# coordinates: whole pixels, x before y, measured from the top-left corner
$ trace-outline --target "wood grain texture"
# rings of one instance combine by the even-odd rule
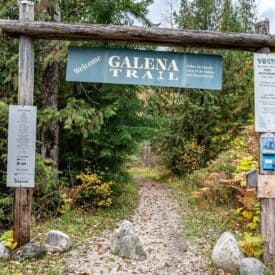
[[[274,266],[273,267],[274,269],[275,265],[275,199],[261,199],[261,215],[262,213],[261,229],[262,235],[265,240],[264,245],[264,250],[263,259],[265,264]]]
[[[254,170],[251,170],[245,174],[246,180],[246,181],[248,188],[255,189],[257,188],[258,182],[258,173],[256,169],[252,169]]]
[[[18,104],[23,105],[33,105],[33,101],[34,79],[34,50],[33,41],[30,37],[20,36],[19,41],[19,67],[18,90]]]
[[[263,259],[265,264],[275,266],[275,199],[263,198],[261,201],[261,234],[265,240],[264,244],[264,248]],[[255,25],[255,32],[263,34],[269,34],[270,30],[269,29],[269,23],[268,19],[260,22]],[[275,171],[263,170],[262,163],[262,155],[260,152],[260,175],[273,175],[275,178]],[[263,47],[256,52],[261,53],[271,53],[272,48],[268,47]],[[260,141],[261,135],[264,133],[259,133],[259,139]]]
[[[275,197],[275,176],[273,175],[259,175],[258,178],[258,187],[257,194],[258,198],[270,198],[274,199]]]
[[[18,105],[33,105],[34,76],[34,49],[33,42],[32,38],[24,36],[19,36],[19,67],[18,90]],[[16,188],[14,196],[13,213],[13,238],[17,243],[19,247],[29,242],[31,234],[31,201],[33,189],[31,188]],[[29,20],[34,20],[34,9],[33,2],[24,0],[19,2],[19,8],[20,20],[27,22]]]
[[[16,188],[15,191],[14,196],[13,219],[13,237],[16,242],[17,242],[17,246],[20,247],[25,244],[29,242],[30,242],[31,228],[31,208],[32,188]]]
[[[166,28],[151,28],[128,26],[102,25],[88,24],[75,24],[52,22],[22,22],[14,20],[0,20],[0,28],[9,35],[14,36],[25,35],[30,36],[35,39],[64,40],[104,41],[115,42],[130,44],[144,44],[180,47],[195,47],[227,49],[250,51],[255,51],[261,48],[266,48],[275,49],[275,36],[264,34],[226,33],[195,30],[165,29]]]
[[[30,37],[24,36],[19,36],[19,67],[18,90],[18,104],[23,105],[33,105],[34,76],[34,48],[33,41]],[[32,1],[21,0],[19,3],[20,7],[19,8],[19,20],[23,22],[29,22],[34,20],[34,6]]]

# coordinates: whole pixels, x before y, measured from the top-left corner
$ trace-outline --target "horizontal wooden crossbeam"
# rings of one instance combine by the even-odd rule
[[[251,51],[266,47],[275,50],[275,36],[269,35],[265,35],[238,33],[227,33],[193,30],[170,29],[160,28],[151,28],[128,26],[102,25],[90,24],[78,24],[60,23],[35,21],[33,22],[22,22],[14,20],[0,20],[0,28],[6,33],[11,36],[27,35],[37,39],[60,40],[104,41],[132,44],[140,44],[164,46],[183,47],[213,48],[230,49],[236,50]]]

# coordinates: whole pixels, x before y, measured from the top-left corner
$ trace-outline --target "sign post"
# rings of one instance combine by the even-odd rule
[[[264,243],[264,250],[263,259],[266,264],[270,265],[274,265],[275,261],[275,201],[274,192],[271,192],[274,186],[273,182],[275,181],[275,169],[273,169],[273,162],[270,154],[274,149],[272,144],[266,138],[272,138],[272,132],[275,132],[275,126],[274,105],[271,109],[271,106],[274,101],[272,94],[275,95],[274,74],[274,67],[272,59],[274,56],[270,54],[270,48],[261,48],[255,55],[254,65],[255,75],[255,115],[256,129],[259,133],[260,145],[260,168],[258,192],[258,196],[261,202],[261,234],[265,240]],[[269,34],[269,21],[265,20],[256,24],[255,28],[257,33],[262,34]]]
[[[30,37],[24,36],[20,36],[19,41],[19,65],[18,88],[18,104],[24,106],[29,106],[33,105],[34,76],[34,50],[33,41]],[[13,237],[15,242],[17,242],[18,247],[22,246],[30,241],[31,219],[31,203],[32,193],[33,189],[28,187],[17,187],[15,191],[13,207]],[[25,0],[21,0],[19,3],[19,17],[20,21],[25,22],[34,20],[34,5],[32,1]]]

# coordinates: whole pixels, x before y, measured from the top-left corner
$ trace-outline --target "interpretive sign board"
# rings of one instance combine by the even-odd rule
[[[119,49],[87,48],[89,47],[69,47],[66,80],[71,81],[103,83],[145,85],[175,87],[180,87],[204,89],[221,90],[222,86],[222,57],[217,55],[191,54],[170,52],[141,50]]]
[[[254,54],[254,81],[255,103],[255,127],[257,132],[275,132],[275,54]]]
[[[35,156],[36,134],[36,118],[37,110],[35,106],[31,106],[9,105],[9,115],[8,138],[8,157],[7,180],[7,187],[34,187],[35,179]]]

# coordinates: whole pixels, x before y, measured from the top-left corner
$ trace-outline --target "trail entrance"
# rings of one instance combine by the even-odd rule
[[[117,43],[138,44],[160,46],[187,47],[240,50],[269,54],[275,48],[275,37],[269,35],[269,25],[268,21],[259,22],[256,26],[257,34],[225,33],[202,31],[193,31],[185,30],[135,27],[102,25],[70,24],[62,23],[34,22],[34,5],[32,1],[22,0],[19,3],[19,20],[0,20],[0,27],[7,35],[19,38],[19,76],[18,105],[29,106],[33,105],[34,71],[34,39],[61,40],[98,41],[105,41]],[[15,241],[21,246],[30,241],[31,204],[32,188],[19,187],[15,189],[13,228]],[[264,259],[267,264],[275,262],[275,197],[261,198],[262,206],[262,234],[265,239],[264,254]],[[274,170],[264,170],[260,162],[261,174],[275,176]],[[79,71],[84,70],[80,66]],[[151,75],[147,73],[148,79]]]

